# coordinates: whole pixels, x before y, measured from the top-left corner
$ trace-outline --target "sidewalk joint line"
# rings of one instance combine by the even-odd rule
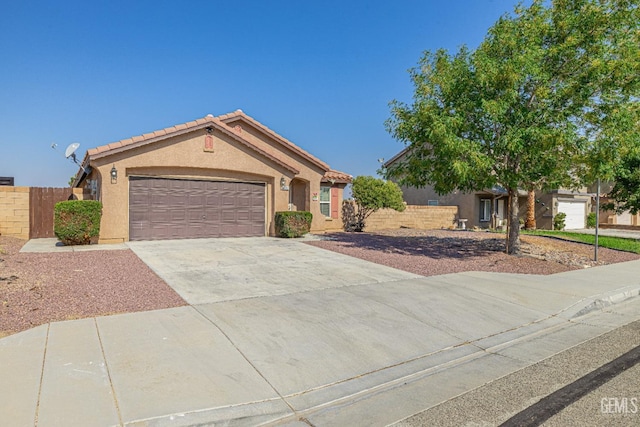
[[[97,318],[95,317],[93,318],[98,340],[100,345],[101,352],[104,362],[110,387],[120,426],[124,426],[124,424],[119,406],[117,397],[115,389],[113,383],[109,367],[105,353],[103,344],[102,340],[97,323]]]
[[[256,372],[272,389],[279,397],[290,409],[294,415],[298,416],[297,412],[285,398],[251,361],[229,336],[225,331],[212,320],[199,310],[197,306],[192,306],[205,320],[211,324],[222,333],[229,342]]]
[[[36,407],[34,422],[34,427],[37,427],[38,423],[40,404],[41,395],[44,373],[47,351],[48,343],[50,328],[51,323],[48,323],[43,354],[43,358],[40,378],[38,392]]]

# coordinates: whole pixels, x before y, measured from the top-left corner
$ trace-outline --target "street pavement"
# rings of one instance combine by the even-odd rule
[[[138,242],[126,244],[191,305],[184,307],[53,323],[0,339],[0,375],[9,386],[0,390],[0,418],[9,422],[2,425],[128,426],[249,425],[326,426],[341,425],[388,425],[442,404],[495,380],[533,366],[550,357],[640,318],[640,261],[543,276],[475,272],[424,277],[316,248],[295,240],[268,238],[244,238]],[[555,376],[557,386],[566,378]]]
[[[636,321],[606,333],[510,374],[393,424],[394,427],[410,427],[433,426],[445,427],[502,425],[511,419],[565,386],[570,386],[621,355],[640,346],[640,321]],[[640,426],[640,363],[611,379],[575,402],[565,401],[554,402],[566,407],[557,413],[545,413],[549,418],[541,425],[554,427],[577,426]],[[638,305],[633,301],[616,306],[615,311],[637,315]],[[594,312],[584,317],[584,321],[596,322],[603,316],[602,312]],[[536,424],[519,424],[524,425],[540,425]]]

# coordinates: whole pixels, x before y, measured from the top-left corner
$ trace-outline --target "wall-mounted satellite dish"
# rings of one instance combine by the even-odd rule
[[[75,155],[75,151],[79,148],[80,144],[78,143],[72,143],[66,148],[65,152],[65,156],[67,159],[71,157],[76,164],[77,160]]]
[[[75,153],[78,148],[79,148],[80,144],[78,143],[72,143],[66,148],[65,153],[65,158],[70,159],[76,164],[86,173],[88,173],[81,163],[77,160]],[[57,144],[54,143],[51,145],[52,149],[57,150]]]

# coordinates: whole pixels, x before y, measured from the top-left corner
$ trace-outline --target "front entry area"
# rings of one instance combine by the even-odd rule
[[[265,184],[261,183],[175,179],[146,177],[131,177],[129,184],[129,240],[146,240],[225,237],[254,237],[265,236]]]

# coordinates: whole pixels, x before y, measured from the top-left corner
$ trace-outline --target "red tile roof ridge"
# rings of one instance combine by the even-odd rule
[[[211,121],[211,117],[205,117],[205,118],[171,126],[166,128],[127,138],[87,150],[89,156],[109,151],[110,149],[121,148],[151,139],[160,138],[164,136],[169,136],[173,133],[187,130],[191,128]],[[115,147],[116,144],[122,144],[119,147]],[[107,148],[110,146],[115,146],[112,148]]]
[[[210,115],[195,120],[154,131],[131,137],[93,148],[89,149],[85,157],[91,157],[99,154],[103,156],[111,150],[125,150],[128,146],[154,140],[172,136],[172,134],[182,132],[187,132],[192,128],[201,126],[207,123],[213,123],[217,124],[220,130],[224,130],[244,144],[256,151],[297,174],[298,170],[276,155],[256,146],[242,137],[240,132],[227,124],[225,120],[240,117],[251,124],[269,135],[279,142],[288,147],[293,151],[325,170],[330,171],[330,166],[320,160],[269,128],[246,114],[241,110],[237,110],[217,117]]]
[[[325,173],[322,179],[322,180],[326,182],[333,179],[337,182],[345,183],[349,183],[352,182],[353,176],[349,174],[336,170],[331,169]]]

